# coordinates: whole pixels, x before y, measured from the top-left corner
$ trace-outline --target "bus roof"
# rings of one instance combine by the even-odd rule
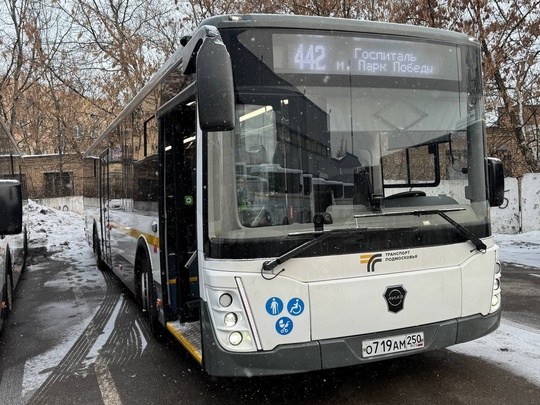
[[[310,29],[357,32],[371,34],[386,34],[405,37],[431,39],[465,45],[478,42],[477,40],[463,33],[441,29],[402,24],[329,17],[288,15],[254,14],[246,15],[227,15],[211,17],[203,21],[201,25],[212,25],[218,28],[253,27],[291,28],[303,30]]]

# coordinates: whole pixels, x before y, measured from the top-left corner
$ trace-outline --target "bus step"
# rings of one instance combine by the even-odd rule
[[[173,335],[188,351],[201,365],[202,363],[202,354],[201,331],[200,322],[191,322],[181,323],[178,321],[173,321],[166,324],[167,328]]]

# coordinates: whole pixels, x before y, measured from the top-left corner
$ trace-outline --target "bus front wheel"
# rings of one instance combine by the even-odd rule
[[[6,277],[2,291],[1,306],[1,317],[4,322],[7,318],[12,310],[13,300],[13,289],[11,272],[6,272]]]
[[[96,266],[100,269],[102,268],[101,247],[99,237],[97,233],[96,229],[94,229],[93,234],[93,248],[96,262]]]
[[[158,319],[157,302],[157,294],[152,275],[149,259],[145,253],[140,253],[139,256],[139,298],[142,309],[146,317],[152,333],[155,337],[161,335],[161,326]]]

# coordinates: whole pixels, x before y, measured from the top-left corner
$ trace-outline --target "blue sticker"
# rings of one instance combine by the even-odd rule
[[[304,310],[305,306],[304,305],[304,301],[299,298],[293,298],[288,302],[287,307],[288,312],[293,316],[297,316],[301,314]]]
[[[286,317],[281,317],[276,323],[276,331],[281,335],[287,335],[292,332],[293,328],[293,322],[290,318]]]
[[[266,310],[270,315],[275,316],[279,315],[283,310],[284,307],[281,299],[277,297],[271,297],[266,303]]]

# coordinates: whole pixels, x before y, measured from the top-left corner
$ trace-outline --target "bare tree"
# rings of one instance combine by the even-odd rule
[[[83,57],[83,64],[97,76],[100,90],[109,99],[124,104],[135,95],[163,61],[177,48],[183,28],[183,22],[177,19],[178,12],[170,2],[160,1],[150,2],[146,0],[74,0],[60,6],[75,26],[76,38],[79,50],[79,55]]]
[[[445,2],[437,0],[416,0],[402,6],[394,16],[394,21],[456,30],[468,33],[480,41],[483,58],[484,80],[487,113],[491,116],[498,118],[499,124],[504,123],[508,131],[500,131],[499,140],[506,135],[506,143],[511,143],[516,146],[519,155],[509,161],[508,174],[519,175],[522,170],[540,172],[540,162],[538,156],[538,139],[540,135],[533,124],[538,114],[531,114],[531,110],[536,111],[540,94],[538,84],[540,80],[539,61],[540,53],[540,0],[505,0],[454,0]],[[522,163],[523,170],[519,169]]]
[[[180,38],[184,31],[184,22],[181,17],[182,11],[169,0],[148,1],[144,0],[60,0],[52,2],[37,2],[30,0],[1,0],[6,7],[0,11],[0,59],[0,109],[26,153],[80,152],[114,116],[118,111],[144,84],[163,61],[177,49]]]
[[[35,78],[35,47],[33,43],[33,32],[35,32],[33,2],[29,0],[2,0],[4,7],[0,17],[0,110],[4,119],[11,129],[19,123],[18,115],[22,97],[33,85]],[[20,125],[27,125],[23,121]]]

